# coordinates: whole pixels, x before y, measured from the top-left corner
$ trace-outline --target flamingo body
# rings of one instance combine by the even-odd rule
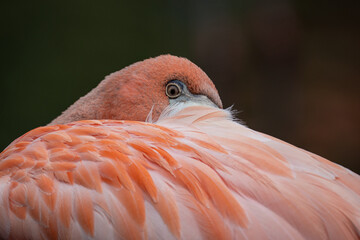
[[[0,239],[230,239],[360,239],[360,176],[323,158],[271,137],[252,130],[234,121],[230,111],[221,109],[222,103],[214,85],[206,74],[198,67],[187,59],[166,55],[136,63],[108,76],[94,89],[71,106],[47,126],[34,129],[14,141],[0,155]]]
[[[155,123],[131,121],[107,120],[85,120],[59,125],[40,127],[27,133],[10,144],[0,155],[0,239],[358,239],[360,226],[360,177],[353,172],[313,154],[266,135],[259,133],[233,121],[230,111],[204,106],[185,107],[174,114],[161,116]]]

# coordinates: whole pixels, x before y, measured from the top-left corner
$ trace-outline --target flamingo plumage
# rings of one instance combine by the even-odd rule
[[[267,135],[254,131],[235,121],[230,110],[224,110],[216,89],[209,78],[196,66],[186,59],[167,55],[137,63],[109,76],[96,88],[77,102],[47,126],[34,129],[12,142],[0,155],[0,239],[360,239],[360,177],[351,171],[314,154]]]

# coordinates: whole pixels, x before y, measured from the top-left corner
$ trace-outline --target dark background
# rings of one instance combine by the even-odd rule
[[[225,107],[234,104],[236,109],[241,111],[238,116],[252,128],[269,134],[316,153],[360,173],[360,107],[359,91],[360,69],[360,1],[312,1],[308,0],[288,1],[260,1],[248,0],[226,1],[117,1],[101,1],[77,0],[73,1],[5,1],[0,2],[1,51],[0,80],[0,122],[1,126],[0,149],[5,148],[10,142],[30,129],[47,124],[73,102],[93,88],[108,74],[139,60],[167,53],[187,57],[201,67],[215,83],[220,93]]]

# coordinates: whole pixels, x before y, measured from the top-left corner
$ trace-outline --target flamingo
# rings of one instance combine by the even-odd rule
[[[136,63],[108,76],[94,89],[76,102],[48,125],[31,130],[11,143],[0,155],[0,239],[360,239],[360,176],[351,171],[314,154],[262,133],[253,130],[237,122],[229,109],[222,109],[222,104],[214,84],[202,70],[187,59],[168,55],[164,55]]]

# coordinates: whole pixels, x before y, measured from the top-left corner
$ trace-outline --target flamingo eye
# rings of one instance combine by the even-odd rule
[[[170,81],[166,86],[166,94],[170,99],[174,99],[179,97],[182,93],[182,83],[180,81],[176,80],[172,81]]]

